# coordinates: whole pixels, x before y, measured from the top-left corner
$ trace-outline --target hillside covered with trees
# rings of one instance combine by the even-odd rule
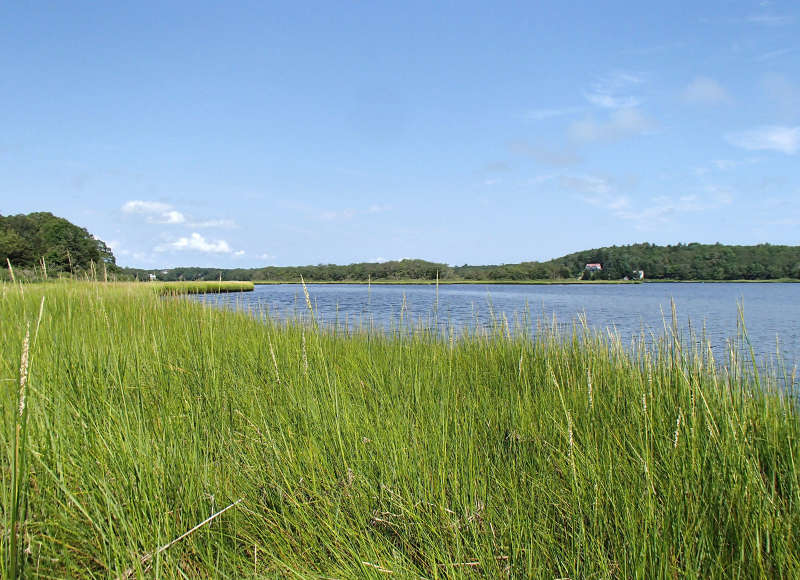
[[[116,269],[115,259],[109,247],[102,241],[91,235],[87,230],[49,212],[36,212],[36,213],[0,216],[0,260],[5,267],[9,261],[13,267],[22,271],[45,268],[50,273],[66,272],[77,273],[90,270],[93,264],[98,268]]]
[[[548,261],[479,266],[454,266],[421,260],[404,260],[379,263],[359,263],[347,265],[322,264],[314,266],[282,267],[273,266],[249,269],[181,268],[158,270],[124,269],[128,275],[146,280],[151,272],[163,280],[239,280],[296,282],[302,277],[307,281],[371,281],[435,280],[437,276],[441,281],[522,281],[588,278],[603,280],[618,280],[635,276],[635,271],[642,270],[646,279],[665,280],[758,280],[789,278],[800,279],[800,246],[785,246],[765,244],[750,246],[693,243],[662,246],[643,243],[624,246],[615,246],[581,251]],[[584,270],[587,263],[600,263],[603,269],[590,274]]]

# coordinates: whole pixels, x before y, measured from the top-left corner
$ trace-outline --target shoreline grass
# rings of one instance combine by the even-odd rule
[[[199,294],[210,293],[247,292],[254,290],[254,283],[247,281],[193,281],[189,282],[157,282],[149,283],[155,288],[157,293],[164,295]]]
[[[618,336],[596,334],[577,323],[567,337],[543,329],[537,337],[513,337],[502,328],[447,339],[432,333],[338,334],[318,326],[290,324],[156,295],[147,284],[0,285],[0,387],[3,395],[0,468],[1,577],[15,570],[30,577],[309,577],[551,577],[796,577],[800,571],[800,488],[795,463],[800,443],[795,377],[759,366],[733,346],[724,364],[700,346],[685,350],[674,326],[654,348],[624,347]],[[18,520],[12,524],[14,436],[27,325],[35,326],[44,299],[37,341],[29,344],[26,415]]]

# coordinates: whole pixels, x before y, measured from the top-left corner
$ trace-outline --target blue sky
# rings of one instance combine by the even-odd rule
[[[147,267],[194,265],[237,267],[350,262],[419,257],[458,265],[543,260],[585,248],[637,242],[800,243],[800,8],[796,2],[531,3],[409,2],[386,3],[142,2],[4,2],[0,13],[0,214],[48,210],[79,224],[112,245],[120,265]]]

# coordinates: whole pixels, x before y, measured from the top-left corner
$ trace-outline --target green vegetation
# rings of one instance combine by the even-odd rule
[[[395,282],[434,281],[438,278],[442,282],[522,282],[554,280],[563,281],[585,277],[595,281],[634,279],[636,270],[643,270],[646,280],[668,280],[681,281],[700,280],[715,281],[800,279],[800,246],[779,246],[767,244],[752,246],[705,245],[696,243],[661,246],[645,243],[626,246],[616,246],[582,251],[548,261],[482,266],[456,266],[419,260],[405,260],[380,263],[361,263],[346,265],[326,265],[291,267],[269,267],[249,269],[175,268],[166,272],[131,269],[124,270],[132,278],[146,279],[149,272],[168,280],[251,280],[261,282],[297,282],[301,276],[308,282]],[[601,263],[604,269],[589,276],[584,270],[586,263]]]
[[[205,282],[158,282],[151,284],[159,294],[166,295],[198,294],[205,293],[219,293],[252,291],[255,285],[251,282],[233,281],[209,281]]]
[[[110,271],[116,271],[115,259],[111,251],[103,241],[95,238],[86,230],[48,212],[38,212],[25,215],[0,216],[0,260],[4,269],[8,263],[18,270],[17,275],[23,278],[29,277],[44,278],[64,272],[76,274],[98,270],[102,276]]]
[[[514,337],[501,317],[493,329],[445,339],[422,330],[384,335],[334,333],[311,324],[281,324],[154,293],[147,284],[79,283],[0,285],[0,388],[2,392],[0,519],[2,526],[0,576],[133,578],[149,572],[156,577],[387,577],[648,577],[797,577],[800,572],[800,487],[795,462],[800,455],[800,425],[793,377],[753,365],[736,354],[720,367],[706,349],[686,350],[671,336],[652,348],[625,349],[618,339],[594,335],[579,323],[568,337],[545,331],[536,338]]]
[[[603,264],[603,271],[594,276],[600,279],[617,279],[630,275],[635,270],[643,270],[648,279],[701,280],[764,280],[782,278],[800,278],[800,246],[787,246],[764,244],[749,246],[708,245],[691,243],[666,246],[658,246],[651,244],[639,244],[590,250],[574,253],[552,261],[573,273],[581,273],[586,263],[597,262]]]
[[[519,282],[575,280],[582,277],[590,281],[615,281],[637,277],[634,272],[643,271],[647,280],[700,280],[715,281],[800,279],[800,246],[778,246],[767,244],[752,246],[705,245],[696,243],[659,246],[648,243],[600,248],[570,254],[550,261],[480,266],[454,266],[417,259],[344,265],[323,264],[312,266],[229,269],[190,267],[165,270],[118,269],[111,251],[105,243],[93,237],[87,230],[46,212],[0,217],[0,260],[16,269],[16,276],[23,280],[41,280],[65,274],[81,278],[110,279],[148,280],[151,274],[164,281],[218,281],[297,282],[301,277],[310,282],[435,282]],[[601,263],[602,271],[590,273],[584,271],[586,263]],[[13,274],[10,267],[8,272],[0,270],[0,277],[9,280]]]

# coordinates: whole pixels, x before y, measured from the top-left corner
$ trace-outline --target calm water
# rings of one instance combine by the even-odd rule
[[[588,324],[597,329],[615,328],[626,343],[643,329],[663,335],[664,317],[671,318],[670,299],[674,300],[682,328],[704,329],[717,354],[724,352],[726,341],[737,334],[738,305],[742,305],[748,334],[757,354],[763,357],[775,356],[776,340],[788,367],[800,362],[800,284],[754,284],[653,283],[632,285],[441,285],[438,291],[438,317],[436,311],[436,286],[398,285],[308,285],[317,317],[326,322],[353,327],[390,329],[398,325],[402,313],[403,320],[432,325],[436,319],[440,326],[453,325],[457,328],[489,325],[492,315],[506,315],[510,325],[525,324],[525,311],[533,329],[538,319],[556,320],[561,324],[570,325],[580,314],[585,314]],[[193,299],[219,305],[268,312],[271,317],[281,319],[302,315],[307,311],[301,285],[263,285],[248,293],[198,296]]]

